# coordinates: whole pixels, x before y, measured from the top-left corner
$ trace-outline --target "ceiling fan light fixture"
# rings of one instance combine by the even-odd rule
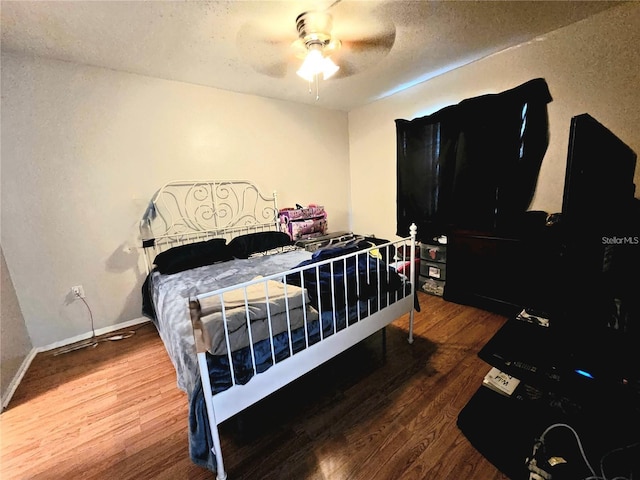
[[[340,68],[340,67],[335,64],[329,57],[324,57],[323,65],[323,69],[322,71],[324,80],[326,80],[335,74]]]
[[[311,45],[308,50],[308,52],[300,68],[297,72],[298,75],[309,82],[313,81],[317,76],[321,74],[325,80],[334,75],[340,69],[329,57],[325,57],[322,52],[322,47],[319,45]]]
[[[309,83],[309,93],[312,93],[312,86],[315,85],[316,100],[319,100],[319,82],[320,74],[325,81],[333,76],[340,68],[331,60],[330,55],[341,46],[341,42],[331,35],[332,25],[332,17],[326,12],[309,11],[301,14],[297,17],[296,22],[299,38],[294,44],[303,45],[306,50],[304,54],[304,60],[297,73],[301,77]]]

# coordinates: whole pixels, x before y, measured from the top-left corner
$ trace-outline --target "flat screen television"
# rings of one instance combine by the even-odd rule
[[[604,329],[640,337],[640,227],[639,202],[635,197],[634,175],[637,157],[636,153],[610,130],[587,113],[572,118],[571,123],[561,220],[564,249],[562,273],[566,291],[562,295],[561,307],[568,326],[575,332],[592,330],[596,336]]]
[[[637,156],[633,150],[607,128],[587,113],[572,117],[562,207],[562,222],[569,228],[578,230],[582,233],[601,230],[603,234],[623,233],[627,226],[626,209],[635,192],[634,177]],[[607,230],[611,229],[623,229],[619,232]]]

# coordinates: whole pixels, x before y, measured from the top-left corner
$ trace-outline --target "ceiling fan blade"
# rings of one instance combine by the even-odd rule
[[[344,2],[340,0],[332,6],[332,13],[334,20],[334,28],[332,34],[341,41],[341,47],[331,54],[331,58],[342,68],[335,77],[342,78],[356,74],[374,66],[382,60],[393,48],[396,38],[396,26],[389,15],[382,15],[378,8],[380,2]]]
[[[274,31],[256,22],[250,22],[244,24],[239,30],[236,37],[236,45],[243,61],[252,67],[256,72],[275,78],[284,78],[287,74],[288,66],[294,57],[291,46],[295,36],[284,37],[281,32]]]
[[[340,70],[336,73],[336,78],[344,78],[358,73],[371,68],[383,60],[385,56],[389,54],[395,42],[395,31],[363,39],[350,41],[346,40],[342,42],[342,47],[333,54],[331,56],[335,63],[340,66]]]
[[[343,59],[338,62],[335,62],[339,65],[339,69],[332,78],[338,79],[345,78],[349,77],[358,73],[358,70],[352,63],[345,59]]]
[[[350,41],[348,40],[343,41],[343,46],[353,52],[357,52],[365,50],[379,50],[388,53],[394,45],[396,36],[395,30],[391,31],[388,31],[375,36],[362,39],[358,39]]]
[[[274,78],[283,78],[287,76],[289,65],[287,62],[276,62],[276,63],[256,65],[254,68],[257,72],[268,76]]]

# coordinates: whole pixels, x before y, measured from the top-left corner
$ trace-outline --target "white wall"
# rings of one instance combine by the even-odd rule
[[[137,223],[155,189],[169,180],[191,178],[250,178],[266,190],[278,189],[281,207],[314,202],[324,203],[330,213],[330,229],[347,229],[392,238],[395,232],[396,172],[395,119],[419,117],[466,98],[505,90],[538,76],[547,79],[554,101],[549,104],[551,136],[532,209],[560,211],[570,118],[587,111],[640,153],[640,101],[638,97],[640,26],[640,3],[629,3],[547,35],[542,39],[495,55],[348,113],[328,110],[69,63],[11,55],[2,55],[1,195],[2,247],[33,346],[46,346],[88,332],[91,325],[82,302],[72,302],[68,292],[71,285],[83,284],[99,330],[140,316],[140,288],[144,275],[138,252],[126,253],[136,240]]]
[[[346,113],[58,61],[11,55],[2,55],[2,158],[2,246],[30,337],[35,347],[47,346],[91,331],[87,308],[69,295],[70,286],[83,284],[97,330],[142,316],[140,289],[144,274],[138,251],[127,252],[128,247],[136,245],[137,226],[149,199],[163,183],[177,179],[252,179],[267,192],[278,190],[280,207],[311,203],[323,203],[329,212],[331,229],[349,229],[349,206],[348,130]]]
[[[561,210],[569,131],[571,117],[588,112],[611,130],[636,152],[640,152],[640,48],[640,3],[632,2],[549,34],[540,39],[486,58],[349,113],[350,164],[352,183],[353,230],[376,233],[394,239],[396,198],[396,138],[394,120],[398,118],[410,119],[426,115],[470,97],[503,91],[537,77],[546,78],[553,100],[549,105],[550,143],[542,165],[536,195],[529,209],[556,212]],[[640,196],[640,168],[636,167],[636,197]]]
[[[18,302],[12,282],[7,269],[3,252],[0,247],[0,397],[4,408],[13,392],[12,383],[23,367],[32,350],[32,346]]]

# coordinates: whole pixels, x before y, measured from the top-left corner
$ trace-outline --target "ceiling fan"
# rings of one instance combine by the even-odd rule
[[[333,27],[331,14],[326,11],[307,11],[297,16],[296,23],[299,39],[292,43],[292,48],[299,50],[296,56],[304,60],[302,64],[296,73],[301,77],[310,82],[315,81],[321,73],[325,81],[341,69],[331,59],[331,55],[341,47],[342,43],[332,32]]]
[[[382,2],[370,2],[337,0],[325,8],[305,10],[295,16],[276,11],[271,17],[264,15],[260,19],[243,24],[237,36],[237,44],[243,58],[255,71],[273,78],[284,78],[292,71],[311,83],[320,78],[344,78],[371,68],[386,56],[394,45],[396,34],[395,26],[389,18],[376,10]],[[283,2],[273,2],[277,5]]]

